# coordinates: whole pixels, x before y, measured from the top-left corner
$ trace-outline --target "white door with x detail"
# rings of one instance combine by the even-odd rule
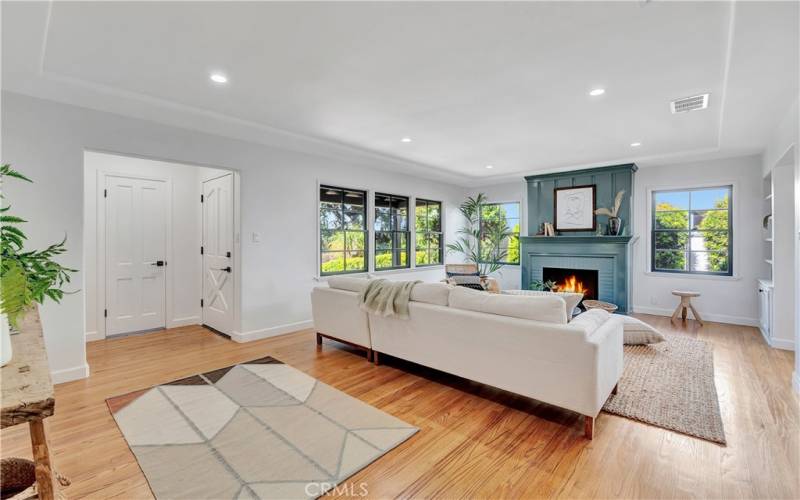
[[[233,174],[226,175],[203,182],[202,202],[203,224],[202,246],[203,258],[203,324],[228,335],[232,333],[234,321],[234,269],[233,246],[234,240],[233,221]]]

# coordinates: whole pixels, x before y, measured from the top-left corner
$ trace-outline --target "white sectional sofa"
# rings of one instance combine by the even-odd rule
[[[359,309],[358,294],[367,280],[337,276],[329,280],[329,286],[316,287],[312,293],[312,307],[319,343],[323,335],[363,347],[378,364],[380,352],[584,414],[586,437],[592,438],[595,419],[609,395],[615,390],[623,368],[623,322],[621,317],[601,312],[567,323],[565,301],[558,296],[538,297],[490,294],[439,283],[417,284],[412,292],[408,319],[378,316]]]

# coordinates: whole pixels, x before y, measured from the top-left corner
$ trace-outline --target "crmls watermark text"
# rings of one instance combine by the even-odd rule
[[[305,493],[311,497],[315,497],[320,496],[325,493],[330,492],[336,495],[350,497],[364,497],[368,495],[368,487],[366,482],[358,483],[346,483],[338,485],[334,483],[321,482],[317,483],[307,483],[305,489]]]

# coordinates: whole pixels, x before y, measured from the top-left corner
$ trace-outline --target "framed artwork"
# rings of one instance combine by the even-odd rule
[[[595,231],[596,227],[595,209],[596,199],[596,185],[578,186],[554,189],[554,225],[556,231]]]

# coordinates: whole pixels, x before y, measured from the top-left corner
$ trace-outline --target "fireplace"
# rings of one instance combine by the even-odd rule
[[[598,270],[594,269],[577,269],[550,267],[542,267],[543,282],[551,281],[555,282],[557,287],[557,291],[583,293],[585,299],[595,300],[598,299],[598,281],[599,279]]]

